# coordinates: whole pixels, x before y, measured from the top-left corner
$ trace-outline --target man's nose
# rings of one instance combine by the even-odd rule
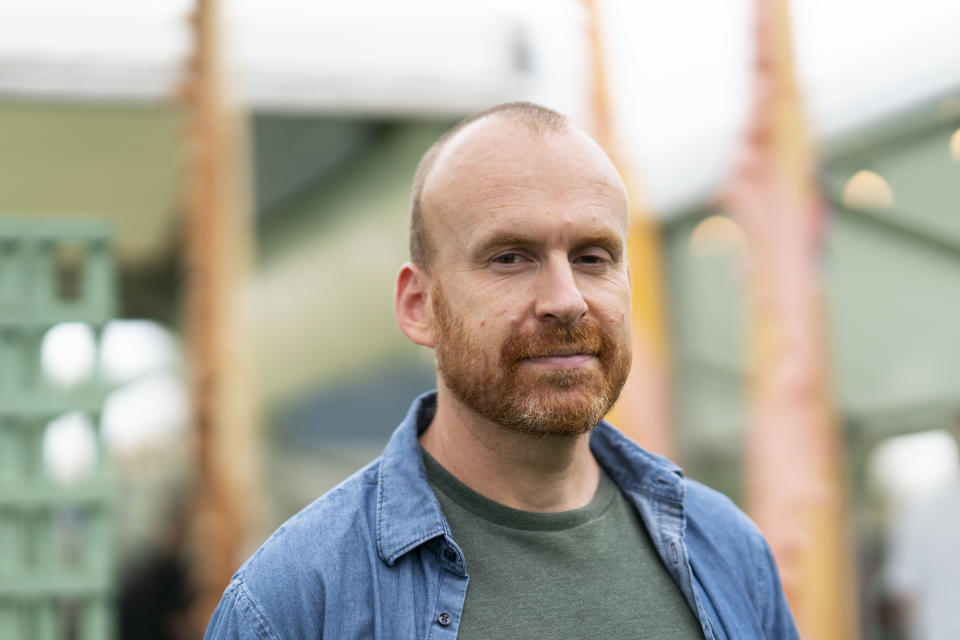
[[[572,265],[565,257],[561,260],[547,261],[538,275],[538,286],[536,306],[537,317],[541,320],[559,322],[566,325],[572,324],[579,320],[587,311],[587,305],[576,280]]]

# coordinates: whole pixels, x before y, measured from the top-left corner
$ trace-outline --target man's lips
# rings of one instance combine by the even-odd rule
[[[562,353],[547,354],[525,358],[520,363],[527,363],[553,369],[564,369],[582,367],[596,360],[597,356],[591,353],[579,352],[560,352]]]

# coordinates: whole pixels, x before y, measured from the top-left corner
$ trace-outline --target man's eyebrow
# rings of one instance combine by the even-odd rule
[[[624,245],[624,238],[619,234],[611,232],[599,232],[583,238],[578,244],[578,248],[593,246],[600,247],[617,254],[623,251]]]
[[[477,251],[485,251],[497,248],[509,246],[525,247],[536,246],[543,242],[532,236],[519,233],[513,230],[504,230],[496,232],[485,238],[477,245]]]

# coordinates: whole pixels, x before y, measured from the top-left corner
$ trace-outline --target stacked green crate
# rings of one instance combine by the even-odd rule
[[[47,330],[63,321],[87,322],[97,334],[114,314],[115,285],[108,227],[94,222],[40,223],[0,219],[0,638],[31,640],[74,638],[78,640],[101,640],[112,637],[112,569],[109,480],[101,438],[95,437],[96,462],[84,476],[67,483],[51,477],[43,462],[44,433],[49,422],[67,412],[82,411],[97,425],[106,389],[96,375],[70,389],[59,388],[45,378],[41,365],[41,343]]]

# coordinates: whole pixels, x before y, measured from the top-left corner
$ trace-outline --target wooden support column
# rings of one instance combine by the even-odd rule
[[[825,204],[817,191],[813,175],[814,155],[806,130],[794,74],[788,0],[756,0],[756,44],[754,105],[740,163],[725,196],[725,203],[748,238],[750,384],[745,463],[747,509],[771,543],[802,638],[809,640],[838,640],[858,637],[842,443],[834,417],[821,264],[825,225]]]
[[[194,36],[194,50],[183,95],[187,110],[187,185],[185,199],[185,221],[187,316],[193,427],[199,489],[195,504],[192,536],[193,580],[198,596],[191,622],[201,631],[247,550],[257,516],[260,481],[256,413],[250,367],[249,304],[245,298],[251,252],[252,233],[247,186],[246,148],[240,111],[226,97],[217,0],[197,0],[191,23]]]
[[[631,372],[618,401],[608,419],[646,449],[674,459],[677,453],[672,423],[669,351],[662,286],[662,274],[659,225],[650,211],[644,206],[642,194],[616,137],[612,120],[610,93],[597,0],[583,0],[588,14],[593,76],[592,99],[593,135],[614,163],[625,183],[630,201],[630,221],[628,256],[631,271],[633,363]]]

